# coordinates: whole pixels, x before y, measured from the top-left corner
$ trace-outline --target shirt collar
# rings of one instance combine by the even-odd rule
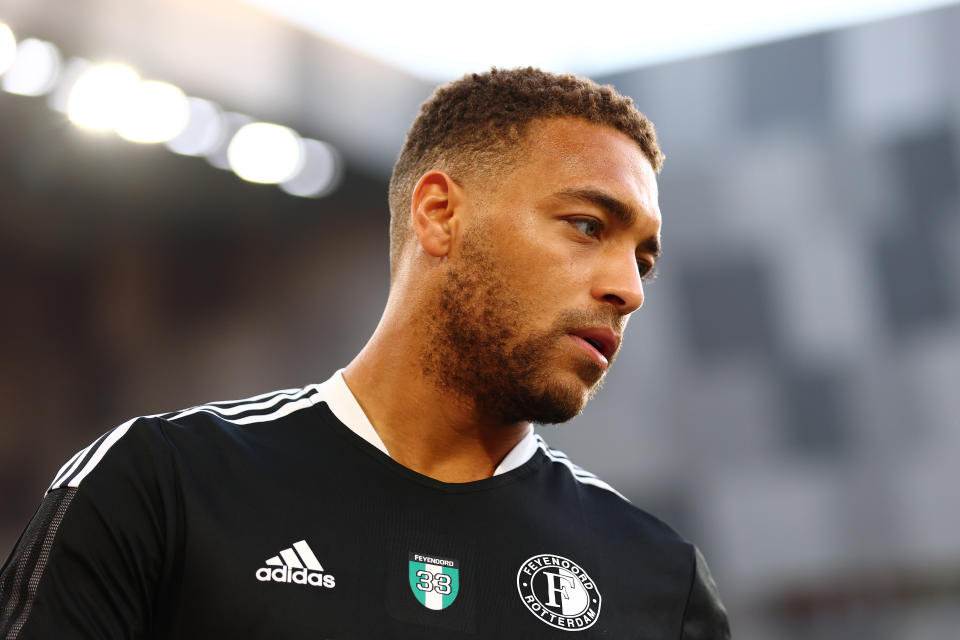
[[[321,396],[337,419],[359,436],[385,454],[389,456],[387,449],[343,378],[343,369],[340,369],[319,386]],[[494,471],[494,476],[511,471],[531,459],[538,447],[532,424],[523,438],[506,455]]]

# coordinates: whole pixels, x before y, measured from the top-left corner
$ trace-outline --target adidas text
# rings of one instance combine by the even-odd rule
[[[335,576],[305,569],[292,569],[286,566],[272,568],[268,567],[261,567],[256,572],[256,578],[262,582],[281,582],[297,584],[308,584],[312,586],[330,589],[335,588]]]

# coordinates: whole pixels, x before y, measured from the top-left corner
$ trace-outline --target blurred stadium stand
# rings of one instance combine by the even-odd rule
[[[661,181],[665,255],[606,387],[581,417],[567,426],[542,428],[547,439],[703,546],[731,612],[737,639],[956,639],[960,621],[960,158],[960,5],[943,9],[599,78],[631,96],[656,124],[667,158]],[[226,0],[148,2],[7,0],[0,15],[17,33],[55,41],[67,55],[124,60],[146,75],[337,145],[347,162],[343,184],[326,199],[302,199],[243,181],[202,161],[76,129],[39,99],[0,93],[0,283],[4,301],[0,332],[0,555],[8,553],[59,464],[102,432],[128,417],[316,381],[348,362],[375,326],[388,288],[386,179],[407,127],[430,85]]]

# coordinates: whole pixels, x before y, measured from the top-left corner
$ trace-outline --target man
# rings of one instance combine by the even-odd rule
[[[391,290],[381,322],[359,356],[323,384],[130,421],[109,432],[62,467],[0,576],[0,630],[5,638],[178,638],[182,637],[311,638],[550,638],[576,631],[581,637],[728,639],[727,619],[703,559],[692,545],[535,436],[530,424],[563,422],[578,414],[601,382],[618,349],[627,317],[643,304],[643,283],[661,252],[656,177],[662,158],[652,126],[627,97],[583,79],[522,69],[471,75],[439,89],[423,106],[408,135],[391,180]]]

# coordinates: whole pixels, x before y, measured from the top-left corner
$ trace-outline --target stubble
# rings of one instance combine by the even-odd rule
[[[435,314],[427,326],[427,346],[420,358],[424,374],[433,381],[442,395],[471,403],[478,413],[503,424],[525,421],[548,424],[565,422],[577,416],[602,383],[604,369],[588,358],[576,358],[570,363],[579,381],[557,375],[558,358],[570,331],[599,323],[610,323],[610,318],[597,319],[596,314],[573,310],[563,313],[546,332],[533,333],[524,328],[531,326],[530,303],[515,297],[491,256],[489,246],[474,232],[466,243],[456,266],[448,267],[445,279],[436,293]]]

